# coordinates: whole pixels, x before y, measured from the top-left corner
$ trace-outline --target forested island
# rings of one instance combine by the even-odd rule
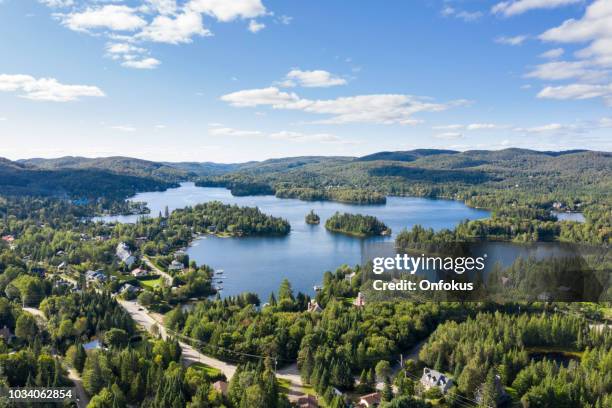
[[[305,218],[305,222],[308,224],[313,225],[318,225],[320,222],[320,218],[315,212],[314,214],[314,210],[311,210],[310,213],[307,214]]]
[[[380,235],[391,235],[391,230],[383,222],[372,216],[357,214],[342,213],[336,212],[333,216],[327,219],[325,226],[329,231],[360,237],[366,237]]]

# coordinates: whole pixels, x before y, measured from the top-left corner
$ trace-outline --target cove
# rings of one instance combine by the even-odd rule
[[[319,284],[325,271],[333,271],[342,264],[355,265],[361,263],[362,255],[370,245],[383,242],[393,242],[395,235],[404,229],[418,224],[435,229],[452,228],[465,219],[479,219],[489,217],[489,211],[470,208],[458,201],[405,197],[388,197],[386,205],[355,205],[324,201],[307,202],[294,199],[280,199],[274,196],[254,196],[238,197],[232,196],[229,190],[222,188],[196,187],[193,183],[183,183],[180,187],[162,192],[139,193],[129,200],[146,202],[151,210],[151,216],[155,216],[167,206],[170,211],[204,202],[216,200],[226,203],[244,206],[258,206],[264,213],[287,219],[291,225],[291,233],[284,237],[259,237],[221,238],[214,236],[206,236],[196,239],[187,250],[188,255],[199,264],[206,264],[224,273],[215,275],[215,286],[223,287],[221,294],[225,296],[235,295],[246,291],[257,293],[264,303],[272,291],[276,291],[284,278],[289,279],[295,292],[300,291],[313,295],[313,285]],[[390,237],[378,237],[362,239],[329,232],[324,227],[325,220],[337,211],[376,216],[391,228],[394,234]],[[135,222],[139,216],[101,216],[97,220],[131,223]],[[310,225],[305,222],[305,216],[312,208],[321,218],[321,225]]]

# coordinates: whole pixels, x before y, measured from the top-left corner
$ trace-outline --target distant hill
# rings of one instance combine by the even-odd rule
[[[373,161],[377,160],[398,161],[402,161],[407,162],[417,160],[418,158],[444,154],[454,154],[459,153],[458,151],[433,149],[416,149],[408,151],[380,152],[358,158],[357,161]]]
[[[2,195],[24,195],[61,196],[73,198],[91,198],[104,197],[122,199],[141,191],[156,191],[165,189],[175,184],[148,177],[141,177],[107,171],[94,168],[69,168],[47,169],[34,167],[33,163],[21,162],[14,162],[0,157],[0,191]]]
[[[68,156],[54,159],[45,159],[37,158],[18,161],[32,168],[48,170],[71,169],[93,169],[105,171],[117,174],[138,177],[159,179],[165,181],[174,182],[198,175],[185,170],[162,163],[126,157],[89,158]]]

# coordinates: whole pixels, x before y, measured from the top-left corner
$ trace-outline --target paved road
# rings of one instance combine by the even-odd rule
[[[131,315],[135,322],[150,332],[156,324],[163,339],[168,337],[168,330],[164,327],[161,315],[148,312],[147,310],[134,301],[128,301],[117,299],[120,305]],[[197,362],[202,363],[219,370],[230,380],[236,371],[236,366],[211,357],[203,354],[187,343],[180,341],[179,343],[182,349],[183,364],[187,366]],[[277,372],[277,377],[286,380],[290,382],[290,394],[296,395],[302,393],[302,381],[296,363],[282,369]]]
[[[143,259],[146,265],[153,271],[161,276],[165,279],[167,284],[171,287],[173,280],[172,276],[158,268],[153,262],[151,262],[149,258],[143,255]]]

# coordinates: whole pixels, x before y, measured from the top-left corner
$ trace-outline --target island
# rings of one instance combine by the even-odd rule
[[[320,222],[320,218],[315,212],[314,214],[314,210],[311,210],[310,213],[307,214],[305,218],[305,222],[308,224],[313,225],[318,225]]]
[[[381,236],[386,236],[391,234],[391,229],[375,217],[366,215],[345,213],[336,212],[333,216],[328,219],[325,224],[326,229],[330,231],[358,237]]]

